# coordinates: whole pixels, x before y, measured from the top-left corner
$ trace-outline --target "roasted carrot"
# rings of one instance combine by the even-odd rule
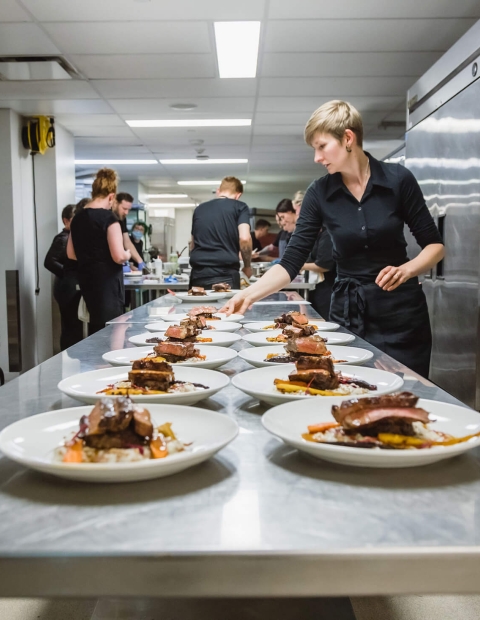
[[[308,430],[310,434],[319,433],[324,432],[330,429],[339,427],[340,425],[338,423],[334,422],[327,422],[325,423],[321,423],[309,426],[308,425]]]
[[[72,444],[67,447],[67,450],[63,458],[63,463],[81,463],[83,455],[83,441],[80,439],[76,439]]]
[[[150,448],[153,458],[156,459],[164,458],[168,456],[168,451],[166,445],[161,438],[158,438],[150,441]]]

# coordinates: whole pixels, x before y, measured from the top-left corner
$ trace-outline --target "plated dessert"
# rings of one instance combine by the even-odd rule
[[[187,446],[176,437],[170,422],[165,422],[160,426],[154,426],[149,411],[140,405],[133,403],[128,396],[117,399],[102,398],[98,401],[90,413],[80,418],[78,430],[54,451],[54,461],[66,463],[109,463],[132,462],[153,459],[162,459],[185,450]]]

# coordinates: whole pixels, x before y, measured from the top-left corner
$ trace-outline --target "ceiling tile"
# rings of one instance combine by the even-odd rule
[[[100,146],[95,142],[96,138],[81,137],[76,139],[75,144],[75,157],[78,159],[90,159],[94,158],[105,159],[142,158],[146,155],[151,155],[149,150],[145,147],[131,144],[124,138],[109,138],[108,141],[115,140],[115,144],[105,145]],[[106,142],[105,137],[101,141]],[[122,143],[118,142],[121,140],[125,142]]]
[[[37,24],[29,23],[0,23],[0,55],[36,55],[59,54],[59,50]]]
[[[66,127],[73,126],[77,127],[82,126],[89,127],[116,126],[125,127],[125,122],[115,114],[58,114],[55,119]]]
[[[98,80],[94,82],[100,93],[107,98],[125,98],[126,94],[133,98],[141,99],[146,98],[178,97],[187,98],[193,95],[199,97],[253,97],[256,93],[257,79],[223,79],[217,78],[215,79],[182,79],[144,80]]]
[[[16,0],[2,0],[0,3],[0,22],[27,22],[31,21],[29,14],[17,4]]]
[[[309,115],[317,108],[324,103],[332,99],[332,97],[318,96],[287,96],[267,97],[263,96],[258,99],[257,112],[303,112]],[[402,96],[393,97],[391,96],[382,97],[362,96],[349,96],[347,100],[361,112],[372,111],[389,111],[400,105],[405,104],[406,98],[406,93]]]
[[[107,24],[96,22],[59,23],[47,23],[43,25],[54,41],[64,53],[71,54],[125,54],[184,53],[212,53],[209,35],[208,24],[204,22],[117,22],[113,21]]]
[[[350,19],[404,18],[413,19],[417,18],[460,17],[480,17],[480,6],[477,0],[430,0],[404,0],[400,2],[396,0],[361,0],[336,0],[336,2],[312,2],[312,0],[295,0],[294,9],[296,19],[327,19],[336,18],[340,15],[347,15]],[[292,0],[270,0],[269,9],[269,19],[292,19]]]
[[[77,137],[75,140],[75,149],[83,149],[94,148],[94,151],[89,151],[88,157],[81,157],[87,159],[97,157],[104,157],[101,153],[102,149],[107,149],[119,147],[129,148],[135,146],[142,149],[141,154],[146,153],[150,151],[142,145],[139,139],[132,135],[131,137]]]
[[[414,20],[404,19],[353,19],[269,21],[266,30],[265,52],[355,52],[414,51],[445,51],[478,20],[469,18],[463,19],[418,19]]]
[[[130,119],[143,118],[187,118],[202,117],[203,115],[223,113],[226,114],[241,113],[252,114],[255,106],[255,99],[252,97],[238,97],[230,98],[227,105],[225,98],[200,98],[194,95],[182,99],[182,101],[175,99],[110,99],[110,103],[115,110],[120,114]],[[196,109],[190,112],[175,111],[168,106],[176,103],[192,103],[197,105]]]
[[[171,78],[214,78],[216,74],[214,54],[148,54],[128,55],[120,54],[118,55],[74,55],[70,57],[73,63],[87,78],[96,79],[148,79]]]
[[[88,82],[79,80],[75,80],[61,81],[57,80],[49,81],[38,81],[24,82],[16,81],[8,82],[6,81],[0,82],[0,100],[15,99],[31,99],[35,100],[48,99],[54,100],[59,99],[99,99],[98,95]]]
[[[107,138],[112,137],[128,137],[132,136],[131,130],[127,127],[103,126],[86,126],[82,124],[76,125],[71,123],[67,128],[76,136],[85,136],[96,137],[103,136]]]
[[[86,115],[111,113],[111,107],[104,101],[99,99],[93,100],[86,99],[72,100],[27,100],[29,99],[21,100],[10,99],[0,100],[0,107],[5,108],[10,108],[21,114],[36,115],[78,114],[84,114]]]
[[[169,0],[154,0],[154,2],[135,2],[131,0],[83,0],[79,2],[74,2],[63,0],[23,0],[23,4],[41,21],[85,21],[86,17],[90,21],[105,21],[109,23],[109,28],[114,21],[123,21],[188,20],[255,20],[262,19],[264,11],[264,0],[242,0],[242,2],[234,2],[222,0]]]
[[[434,64],[441,56],[442,52],[384,52],[380,54],[372,52],[356,53],[304,53],[299,52],[295,53],[268,53],[263,56],[261,72],[261,77],[293,77],[316,76],[323,77],[330,76],[337,77],[386,76],[420,76]]]
[[[398,77],[394,78],[384,77],[349,77],[341,78],[330,77],[326,78],[318,78],[314,80],[307,78],[260,78],[260,95],[269,97],[274,96],[283,96],[289,93],[301,92],[306,96],[316,96],[333,99],[355,96],[404,96],[416,78],[409,77]]]

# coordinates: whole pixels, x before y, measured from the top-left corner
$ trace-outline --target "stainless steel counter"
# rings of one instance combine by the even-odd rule
[[[100,596],[307,596],[479,591],[480,540],[480,468],[478,451],[427,467],[396,470],[377,470],[345,467],[308,459],[269,435],[261,426],[260,418],[266,407],[231,386],[198,405],[236,418],[242,430],[236,440],[207,463],[168,478],[132,484],[90,485],[60,480],[31,472],[2,457],[0,461],[0,596]],[[100,355],[109,350],[128,346],[129,336],[142,332],[149,306],[133,311],[127,322],[117,322],[0,388],[1,427],[35,413],[81,404],[61,395],[56,386],[61,377],[105,366]],[[359,339],[354,344],[375,351],[371,365],[403,374],[406,387],[423,397],[458,402],[452,397]],[[259,305],[245,317],[272,320],[282,306]],[[220,369],[229,376],[251,367],[238,358]],[[302,306],[313,317],[313,308]],[[242,340],[235,348],[247,346]]]

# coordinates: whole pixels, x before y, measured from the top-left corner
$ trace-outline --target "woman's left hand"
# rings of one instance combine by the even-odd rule
[[[388,291],[392,291],[412,277],[406,265],[406,264],[396,267],[388,266],[381,270],[375,281],[378,286],[384,290]]]

